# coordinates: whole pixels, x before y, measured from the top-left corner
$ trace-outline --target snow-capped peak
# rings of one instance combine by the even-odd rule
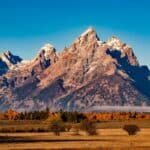
[[[41,66],[42,64],[42,67],[46,68],[51,65],[51,64],[56,62],[57,61],[57,57],[56,50],[53,45],[49,44],[46,44],[42,47],[41,47],[37,55],[32,61],[34,65],[39,64],[39,61]]]
[[[119,49],[120,50],[123,44],[123,42],[118,39],[118,38],[114,36],[112,37],[107,41],[107,45],[108,45],[115,49]]]
[[[98,37],[96,32],[94,28],[90,27],[86,30],[86,31],[82,33],[78,39],[77,38],[76,42],[80,42],[81,46],[84,42],[85,45],[85,42],[91,43],[92,42],[100,41],[99,37]]]
[[[122,51],[126,49],[131,48],[130,46],[123,42],[118,38],[115,36],[113,36],[107,41],[107,45],[111,47],[113,49]]]
[[[54,46],[48,43],[49,44],[45,44],[41,49],[47,50],[55,48],[54,47]]]
[[[90,27],[86,30],[86,31],[81,34],[81,37],[85,36],[91,33],[95,33],[96,35],[94,28]]]
[[[7,50],[5,51],[1,54],[0,55],[1,59],[4,61],[9,61],[9,58],[10,60],[12,56],[13,58],[13,56],[10,51]]]
[[[8,50],[6,50],[3,54],[9,57],[12,55],[10,51]]]
[[[122,51],[123,50],[128,48],[132,48],[130,46],[123,42],[118,38],[116,36],[112,36],[107,42],[107,45],[111,47],[113,49]]]
[[[13,55],[10,51],[6,50],[4,53],[0,54],[0,59],[4,62],[6,63],[9,68],[14,65],[21,62],[23,60],[18,56]]]
[[[52,45],[48,43],[49,44],[46,44],[42,47],[41,48],[39,54],[40,56],[41,54],[44,55],[45,58],[48,59],[49,59],[50,55],[56,52],[56,50],[53,45]]]

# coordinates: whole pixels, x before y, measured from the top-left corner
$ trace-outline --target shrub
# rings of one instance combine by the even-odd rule
[[[37,132],[46,132],[46,129],[39,127],[37,130]]]
[[[55,135],[59,136],[61,134],[59,133],[65,131],[65,127],[62,121],[58,120],[54,120],[56,121],[52,121],[50,125],[50,131],[52,131]]]
[[[67,123],[66,125],[65,123],[65,129],[68,133],[71,129],[72,127],[72,124],[71,123]]]
[[[79,133],[81,126],[80,128],[80,124],[74,124],[72,127],[73,130],[73,134],[72,135],[76,136],[80,135],[80,131]]]
[[[128,134],[129,135],[136,135],[138,131],[139,133],[140,129],[137,125],[131,124],[129,125],[125,125],[123,126],[123,130],[125,130]]]
[[[83,130],[90,135],[97,135],[95,122],[89,120],[85,120],[83,121],[82,121],[80,126],[81,130]]]

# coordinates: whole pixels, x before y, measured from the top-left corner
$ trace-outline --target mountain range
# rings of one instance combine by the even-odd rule
[[[105,42],[101,41],[94,29],[90,27],[75,40],[69,47],[65,47],[60,53],[50,43],[43,46],[35,57],[31,61],[24,60],[18,56],[13,55],[9,50],[0,55],[0,110],[4,111],[10,108],[19,111],[23,111],[40,110],[49,107],[51,111],[65,110],[70,111],[86,111],[91,110],[96,107],[111,106],[150,106],[150,71],[148,67],[140,65],[131,47],[114,36]]]

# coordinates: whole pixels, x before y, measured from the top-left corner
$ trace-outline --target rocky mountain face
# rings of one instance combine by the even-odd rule
[[[49,44],[44,45],[40,50],[36,57],[31,61],[26,61],[22,60],[18,57],[12,58],[8,57],[10,61],[5,61],[0,56],[0,67],[3,69],[7,68],[7,71],[1,73],[0,80],[0,110],[5,110],[9,108],[21,111],[28,110],[42,109],[49,107],[52,112],[61,109],[69,111],[86,111],[98,106],[149,106],[150,104],[150,72],[147,66],[140,66],[138,61],[131,47],[121,41],[116,37],[112,37],[106,42],[102,42],[93,28],[89,28],[68,47],[58,54],[55,48]]]
[[[9,69],[13,69],[17,63],[21,62],[23,60],[21,58],[10,53],[12,52],[9,51],[7,51],[1,54],[0,55],[0,75],[2,75],[6,73]]]

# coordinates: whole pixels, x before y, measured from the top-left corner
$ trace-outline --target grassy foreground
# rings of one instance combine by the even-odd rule
[[[31,149],[38,150],[45,149],[43,150],[52,149],[82,149],[111,150],[125,150],[129,149],[134,150],[138,149],[141,150],[149,150],[150,148],[150,129],[146,128],[148,129],[141,129],[141,132],[134,136],[128,136],[126,132],[125,132],[121,129],[99,129],[98,131],[98,135],[94,136],[89,136],[84,133],[85,132],[80,132],[80,135],[76,136],[72,134],[74,134],[72,131],[68,132],[61,133],[61,135],[59,136],[55,136],[51,133],[48,132],[44,133],[0,133],[0,148],[3,150],[10,150],[8,149],[15,150],[24,150]]]
[[[0,121],[0,130],[3,128],[12,129],[20,131],[24,131],[26,132],[10,133],[0,133],[0,149],[5,150],[25,150],[29,149],[32,150],[62,149],[68,149],[79,149],[77,150],[84,149],[107,150],[137,150],[149,150],[150,148],[150,120],[137,120],[115,121],[105,121],[98,123],[97,124],[97,129],[98,135],[94,136],[90,136],[86,135],[86,133],[82,131],[79,132],[79,135],[75,135],[75,133],[72,129],[70,132],[63,132],[59,135],[61,136],[56,136],[52,133],[50,132],[46,132],[48,128],[48,124],[42,121],[37,121],[19,120],[15,121],[13,120],[7,121],[9,120],[2,120],[4,121]],[[126,132],[121,129],[124,124],[133,124],[133,123],[137,125],[141,128],[141,130],[137,135],[133,136],[128,136]],[[34,129],[34,132],[27,132],[29,128]],[[44,132],[40,132],[43,130],[38,130],[39,128],[41,129],[45,129]]]
[[[14,132],[48,132],[49,123],[43,122],[45,121],[33,120],[0,120],[0,133],[4,133],[9,132],[7,133]],[[141,128],[150,128],[150,120],[118,120],[111,120],[109,121],[101,121],[101,122],[96,124],[96,127],[99,129],[110,129],[121,128],[126,124],[135,124],[139,126]]]

